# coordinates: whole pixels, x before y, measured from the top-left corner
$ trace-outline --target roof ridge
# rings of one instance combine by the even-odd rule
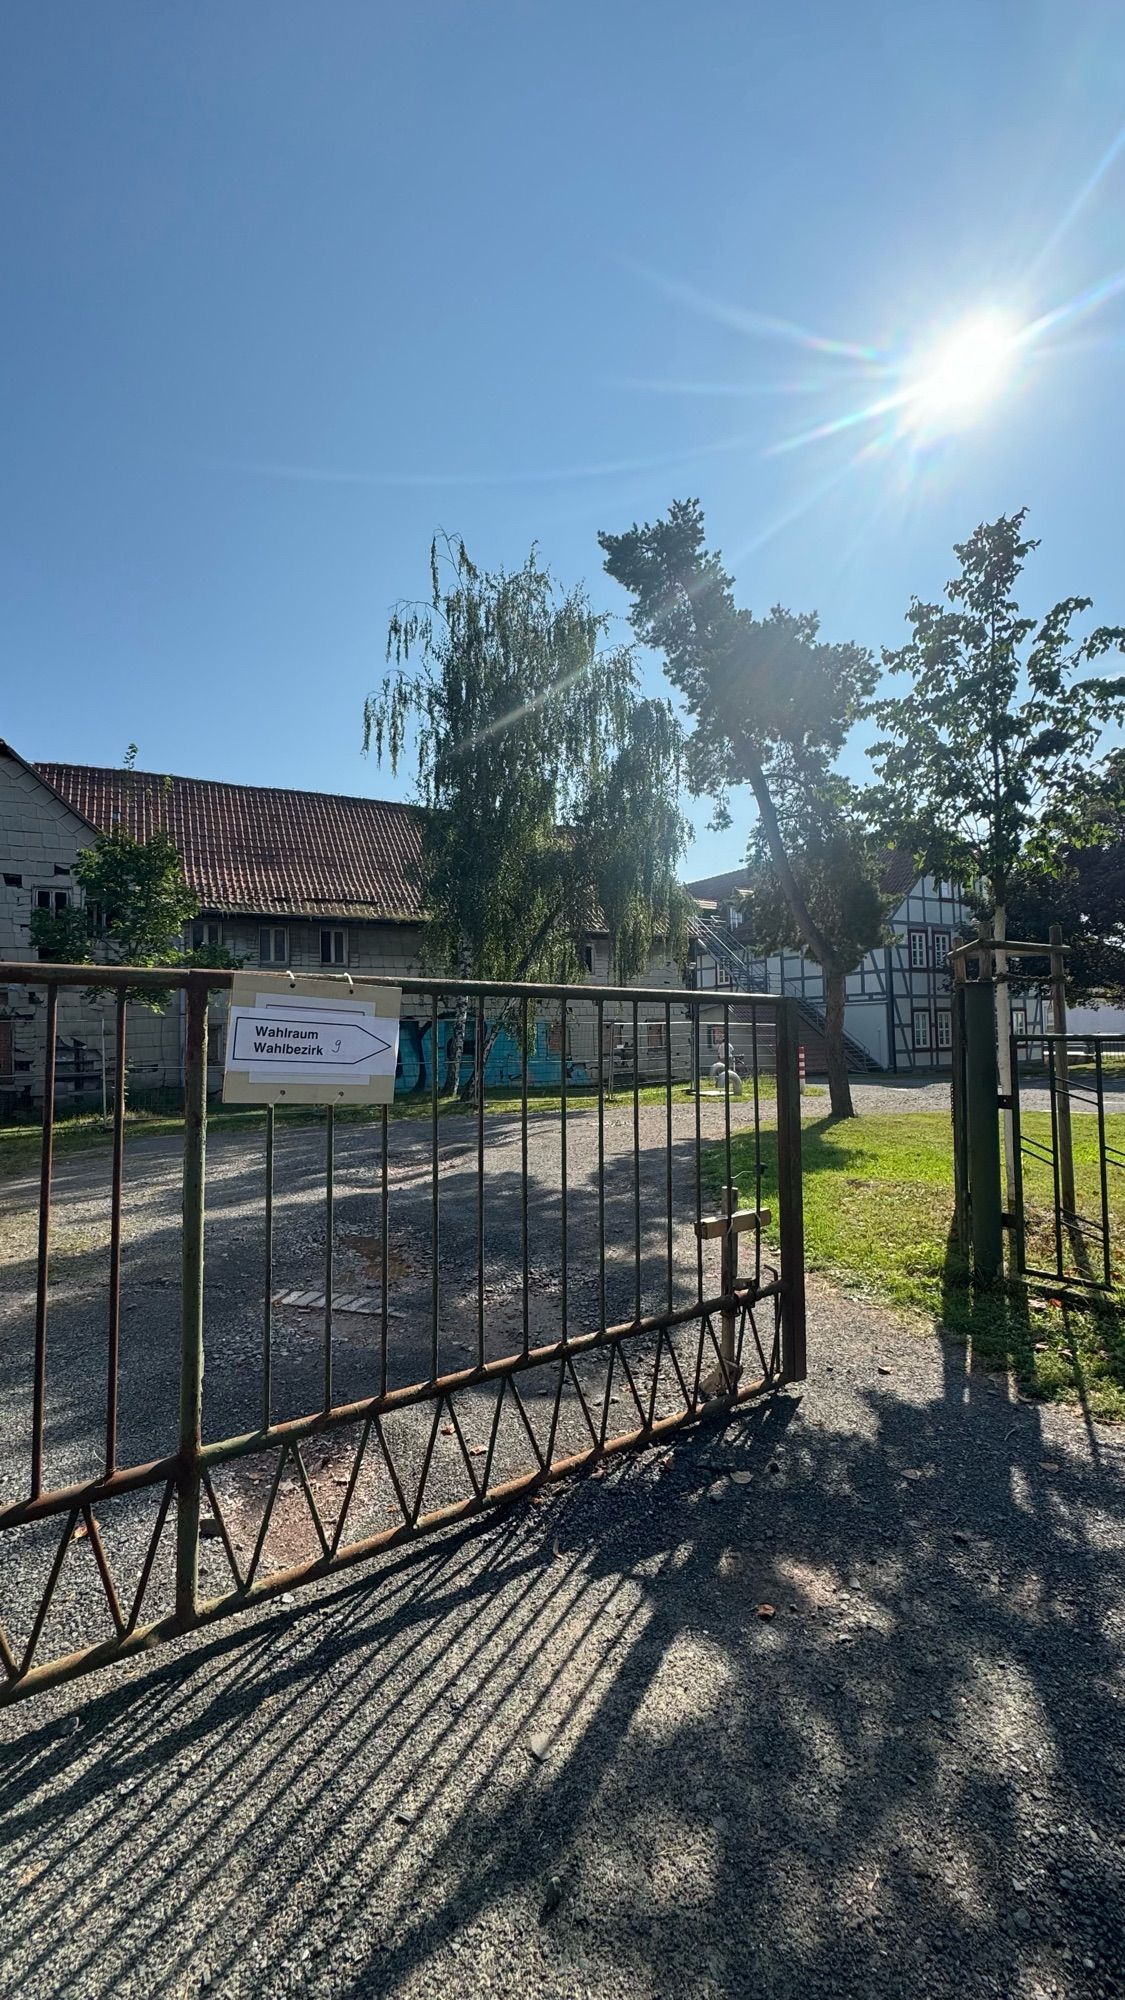
[[[196,777],[181,773],[138,770],[122,766],[97,766],[57,759],[44,759],[30,766],[37,772],[66,771],[126,783],[146,780],[162,785],[166,782],[230,791],[260,793],[358,805],[378,805],[423,815],[427,809],[419,802],[359,794],[337,793],[300,787],[253,784],[237,780],[220,780]]]

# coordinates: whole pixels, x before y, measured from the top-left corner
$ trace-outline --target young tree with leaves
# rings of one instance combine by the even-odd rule
[[[600,534],[606,569],[631,595],[634,631],[664,655],[666,670],[694,721],[686,746],[686,769],[693,794],[710,794],[717,802],[715,825],[730,825],[729,788],[747,783],[754,795],[761,838],[799,943],[823,968],[826,985],[826,1042],[832,1114],[853,1115],[843,1038],[843,999],[851,949],[850,939],[837,939],[829,925],[834,905],[826,899],[820,914],[807,897],[785,830],[797,823],[796,806],[832,801],[835,759],[876,683],[876,664],[864,647],[821,641],[817,616],[775,608],[763,619],[734,604],[733,583],[717,551],[707,550],[700,502],[673,502],[665,519],[618,534]]]
[[[101,833],[77,855],[74,872],[85,901],[57,912],[37,910],[31,914],[30,940],[51,962],[77,964],[97,962],[135,966],[235,966],[238,962],[228,951],[211,946],[195,951],[184,950],[183,927],[198,913],[199,901],[184,880],[181,858],[173,840],[161,830],[140,842],[120,827]],[[172,989],[129,988],[126,997],[157,1013],[167,1005]],[[91,991],[91,998],[101,998],[101,990]]]
[[[399,605],[390,618],[387,643],[388,674],[364,706],[364,746],[396,769],[413,753],[418,794],[426,810],[422,843],[422,901],[426,913],[425,958],[433,969],[456,979],[518,980],[579,978],[584,938],[600,906],[606,913],[618,976],[627,979],[643,964],[656,933],[673,930],[678,906],[676,867],[686,834],[678,809],[679,737],[668,704],[642,700],[631,649],[603,647],[608,619],[593,612],[583,590],[562,591],[533,550],[519,571],[478,571],[461,542],[435,541],[431,548],[431,595],[427,605]],[[464,1049],[465,1003],[455,1017],[444,1088],[456,1091]]]
[[[1009,881],[1007,912],[1011,933],[1030,939],[1046,937],[1051,923],[1060,923],[1068,949],[1066,960],[1067,995],[1073,1004],[1125,1000],[1125,751],[1117,748],[1080,782],[1038,831],[1025,858],[1019,862]]]
[[[911,848],[932,872],[979,893],[991,919],[998,975],[997,1010],[1002,1093],[1010,1094],[1010,1010],[1003,943],[1008,931],[1008,902],[1014,874],[1044,828],[1083,784],[1108,723],[1125,715],[1125,679],[1087,673],[1091,663],[1125,646],[1125,629],[1100,627],[1081,639],[1074,635],[1074,623],[1092,607],[1089,597],[1063,598],[1040,620],[1021,613],[1014,591],[1026,558],[1039,544],[1023,534],[1026,508],[978,527],[966,543],[954,546],[960,570],[947,586],[944,604],[913,600],[907,614],[912,636],[900,650],[884,652],[884,666],[912,683],[906,695],[876,703],[872,711],[886,734],[871,752],[881,783],[873,804],[889,837]],[[1011,1117],[1005,1119],[1009,1193],[1015,1180]]]

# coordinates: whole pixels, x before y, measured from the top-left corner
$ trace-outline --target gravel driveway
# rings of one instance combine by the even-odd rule
[[[1124,1984],[1121,1684],[1125,1460],[1115,1440],[1015,1399],[1008,1385],[966,1373],[961,1346],[897,1334],[874,1312],[816,1292],[810,1382],[717,1434],[700,1433],[524,1508],[312,1593],[300,1609],[272,1611],[0,1716],[2,1991],[13,1996],[227,1995],[586,1996],[655,2000],[741,1995],[1120,1995]]]
[[[1018,1399],[1010,1383],[967,1372],[963,1345],[899,1328],[884,1314],[815,1284],[810,1301],[810,1381],[766,1406],[458,1531],[32,1702],[0,1713],[0,1992],[7,1996],[383,1996],[441,2000],[488,1994],[572,2000],[720,2000],[720,1996],[1117,1995],[1125,1991],[1122,1668],[1125,1615],[1125,1454],[1113,1434]],[[126,1250],[126,1401],[132,1446],[162,1435],[176,1320],[175,1148],[148,1140],[130,1149]],[[53,1478],[87,1461],[101,1418],[89,1384],[104,1332],[98,1155],[63,1160],[49,1442]],[[211,1150],[210,1409],[225,1424],[255,1392],[243,1379],[260,1315],[259,1168],[243,1143],[218,1134]],[[282,1283],[324,1257],[315,1130],[287,1135],[279,1247]],[[409,1298],[415,1235],[429,1218],[421,1135],[402,1125],[393,1134],[395,1283]],[[21,1432],[17,1334],[26,1335],[26,1257],[2,1298],[6,1483]],[[465,1337],[458,1265],[476,1224],[460,1200],[456,1151],[442,1173],[448,1338]],[[342,1138],[337,1222],[348,1237],[371,1232],[371,1135],[355,1127]],[[548,1148],[558,1131],[532,1138],[532,1267],[546,1273],[559,1235]],[[519,1325],[519,1221],[500,1226],[488,1273],[500,1341]],[[307,1314],[279,1312],[281,1393],[297,1393],[310,1366]],[[645,1293],[663,1285],[664,1231],[653,1172],[642,1250]],[[575,1140],[575,1280],[582,1309],[585,1156]],[[343,1378],[370,1368],[370,1328],[341,1340]],[[676,1151],[676,1209],[691,1191],[690,1151]],[[613,1180],[614,1225],[632,1216],[632,1185]],[[508,1187],[510,1135],[496,1134],[497,1194]],[[634,1277],[630,1254],[610,1274],[627,1301]],[[557,1324],[558,1292],[537,1286],[537,1308]],[[363,1282],[364,1243],[344,1251]]]

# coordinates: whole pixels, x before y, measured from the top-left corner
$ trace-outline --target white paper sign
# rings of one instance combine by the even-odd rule
[[[237,974],[233,983],[227,1029],[223,1098],[227,1102],[360,1103],[389,1102],[393,1096],[398,1050],[400,996],[398,989],[349,990],[347,982],[263,974]]]

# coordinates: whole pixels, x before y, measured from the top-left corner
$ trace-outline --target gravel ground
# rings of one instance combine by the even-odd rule
[[[1125,1992],[1120,1674],[1125,1622],[1125,1455],[1112,1435],[1018,1399],[1010,1383],[967,1372],[962,1345],[898,1329],[886,1315],[816,1285],[810,1303],[810,1379],[799,1391],[478,1523],[133,1662],[0,1713],[0,1993],[13,1996],[279,1995],[697,2000],[729,1995],[1115,1995]],[[52,1480],[89,1466],[102,1420],[104,1162],[87,1153],[61,1162],[48,1447]],[[131,1148],[126,1220],[124,1424],[130,1454],[165,1443],[175,1379],[176,1148],[147,1140]],[[210,1153],[209,1435],[221,1435],[256,1396],[251,1363],[261,1315],[260,1167],[244,1139],[217,1134]],[[392,1131],[394,1363],[409,1376],[425,1349],[426,1131],[400,1125]],[[20,1486],[27,1317],[26,1188],[9,1186],[5,1241],[16,1246],[0,1308],[0,1491]],[[516,1132],[489,1132],[488,1338],[507,1348],[522,1319]],[[278,1285],[315,1280],[324,1245],[317,1133],[287,1133],[279,1180]],[[456,1135],[442,1151],[442,1352],[473,1341],[471,1162]],[[529,1138],[533,1315],[558,1328],[557,1126]],[[371,1285],[371,1134],[347,1127],[339,1143],[339,1253],[356,1286]],[[275,1412],[290,1412],[319,1370],[316,1315],[278,1309]],[[642,1114],[645,1300],[664,1283],[662,1113]],[[585,1320],[590,1297],[591,1125],[571,1144],[572,1320]],[[610,1127],[610,1242],[626,1239],[633,1211],[627,1123]],[[676,1266],[686,1271],[693,1151],[679,1112],[673,1147]],[[338,1394],[371,1377],[372,1326],[358,1317],[338,1329]],[[46,1551],[28,1542],[0,1576],[2,1616],[19,1623]],[[115,1562],[142,1547],[145,1523],[117,1505],[110,1544]],[[59,1612],[58,1640],[89,1627],[86,1573]],[[631,1309],[631,1242],[611,1256],[608,1292]],[[387,1493],[375,1484],[364,1504],[385,1520]],[[205,1543],[205,1576],[223,1559]]]

